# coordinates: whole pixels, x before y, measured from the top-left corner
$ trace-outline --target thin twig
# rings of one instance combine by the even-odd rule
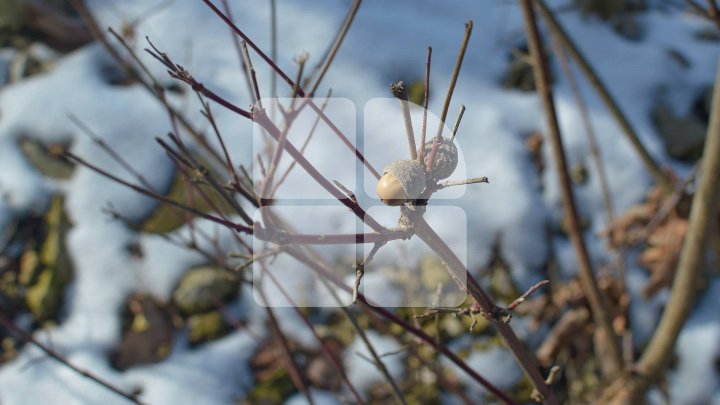
[[[191,87],[193,91],[200,92],[206,97],[212,100],[218,104],[246,118],[252,119],[252,114],[248,111],[241,108],[228,101],[211,90],[206,88],[203,84],[199,82],[186,70],[181,66],[174,63],[165,53],[158,50],[150,40],[146,38],[152,49],[145,48],[146,52],[152,56],[166,67],[170,76],[187,84]]]
[[[467,47],[472,33],[473,25],[472,19],[465,23],[465,31],[461,45],[458,54],[455,66],[446,95],[436,135],[434,139],[429,157],[429,162],[427,166],[427,171],[432,171],[442,137],[442,133],[452,97],[457,81],[464,58]]]
[[[244,74],[245,80],[249,94],[253,94],[253,88],[251,76],[249,75],[249,71],[247,68],[247,60],[242,50],[240,42],[237,36],[233,35],[232,31],[230,29],[230,33],[233,40],[233,45],[238,56],[240,62],[240,66]],[[228,16],[229,20],[234,20],[231,7],[230,6],[228,0],[222,0],[222,3],[224,11]]]
[[[192,164],[191,168],[215,190],[228,205],[234,209],[237,214],[241,217],[246,224],[250,225],[253,223],[252,219],[243,208],[231,195],[227,193],[222,185],[221,185],[204,165],[200,164],[198,160],[194,158],[188,149],[180,142],[178,137],[171,133],[170,137],[180,149],[182,153],[182,156]],[[157,140],[161,145],[165,142],[158,138]]]
[[[314,405],[315,403],[310,390],[305,382],[297,364],[293,356],[293,352],[285,335],[282,331],[279,323],[271,307],[267,305],[268,301],[265,293],[262,288],[257,288],[258,292],[266,305],[264,307],[270,321],[270,329],[281,344],[282,352],[288,371],[289,376],[293,383],[303,394],[306,398],[309,404]],[[263,266],[263,269],[267,275],[267,270]]]
[[[701,166],[701,178],[692,203],[687,232],[670,295],[657,328],[650,342],[638,362],[636,367],[639,373],[641,383],[636,385],[635,394],[640,395],[648,385],[664,370],[672,356],[675,343],[697,297],[698,278],[706,258],[705,254],[710,232],[717,229],[716,215],[720,201],[720,132],[720,62],[715,83],[710,119]]]
[[[346,35],[350,28],[361,4],[362,0],[354,0],[341,26],[329,51],[323,61],[316,79],[309,93],[308,97],[314,97],[315,92],[316,92],[333,61],[344,40]]]
[[[361,280],[364,274],[365,265],[371,261],[379,250],[382,247],[386,244],[386,240],[381,242],[376,242],[367,256],[359,263],[355,265],[356,276],[355,281],[353,287],[353,295],[352,299],[353,305],[357,303],[358,294]]]
[[[449,180],[442,183],[438,184],[438,189],[446,188],[451,186],[466,185],[478,183],[489,183],[488,177],[484,176],[483,177],[471,178],[464,180]]]
[[[65,358],[54,350],[38,341],[31,335],[17,326],[0,310],[0,323],[3,327],[11,332],[24,342],[32,344],[47,355],[70,369],[77,374],[94,382],[102,386],[136,404],[144,404],[137,397],[137,395],[126,392],[118,387],[87,370],[79,368],[71,363]]]
[[[120,155],[112,148],[97,134],[78,118],[71,113],[68,118],[77,126],[95,143],[102,149],[115,161],[124,169],[137,178],[143,186],[149,189],[153,189],[152,185],[145,179],[145,177],[134,168]]]
[[[451,141],[454,141],[455,138],[460,125],[461,121],[466,109],[465,105],[463,104],[460,109],[458,116],[452,129],[451,136]]]
[[[413,326],[383,307],[372,303],[362,294],[358,292],[358,301],[364,309],[373,312],[386,319],[398,325],[406,331],[412,334],[445,356],[491,393],[507,404],[517,404],[514,400],[475,371],[462,359],[444,345],[436,344],[435,339],[420,329]],[[287,251],[289,255],[293,257],[308,267],[346,292],[351,293],[352,289],[344,284],[342,280],[333,273],[330,267],[323,264],[322,262],[310,259],[292,246]],[[558,402],[551,402],[552,405]]]
[[[470,20],[465,23],[465,31],[458,54],[456,62],[443,106],[437,131],[436,137],[441,137],[442,132],[445,122],[454,90],[456,85],[465,54],[472,32],[473,26],[473,22]]]
[[[383,362],[372,344],[368,338],[363,328],[358,322],[355,316],[348,307],[343,304],[337,292],[333,289],[329,280],[323,277],[319,278],[327,290],[333,297],[352,324],[357,334],[365,344],[373,359],[373,363],[389,384],[398,403],[405,405],[406,402],[398,385]],[[372,259],[377,251],[385,243],[380,243],[375,245],[369,255],[361,263],[356,266],[356,280],[353,289],[353,304],[357,302],[357,297],[360,280],[364,271],[364,265]]]
[[[512,302],[507,308],[509,311],[513,311],[515,309],[527,299],[527,298],[544,285],[549,284],[549,280],[542,280],[534,285],[519,297]]]
[[[600,186],[607,215],[607,222],[612,223],[615,219],[615,213],[612,201],[607,174],[602,158],[599,146],[586,104],[583,98],[576,80],[565,54],[565,50],[560,46],[560,42],[555,33],[551,38],[561,67],[567,79],[580,113],[580,117],[585,128],[586,137],[597,172]]]
[[[284,182],[287,178],[292,170],[297,164],[297,161],[293,160],[280,178],[275,184],[270,194],[272,196],[274,196],[279,188]],[[320,121],[320,116],[318,115],[315,119],[307,137],[300,149],[300,153],[303,154],[308,146],[313,136]],[[321,111],[324,111],[327,105],[332,94],[332,90],[329,88],[326,98],[321,107]]]
[[[203,135],[193,128],[188,119],[169,104],[164,96],[164,89],[158,81],[124,38],[110,27],[109,31],[129,54],[132,59],[147,77],[144,77],[136,72],[107,39],[103,33],[94,17],[87,8],[82,0],[70,0],[73,6],[89,28],[94,38],[102,45],[121,68],[129,75],[134,78],[164,106],[171,113],[173,117],[177,118],[183,126],[193,137],[212,157],[221,163],[222,159],[219,155],[206,141]],[[246,197],[251,196],[250,192],[239,184],[237,191]]]
[[[232,177],[233,187],[237,187],[241,186],[241,183],[233,162],[216,122],[209,103],[204,101],[200,95],[198,95],[203,106],[203,114],[211,125],[215,134],[224,156],[228,173],[228,175]]]
[[[259,87],[255,70],[249,55],[247,45],[245,41],[240,41],[240,46],[244,61],[247,72],[247,76],[250,78],[250,82],[252,86],[254,102],[257,103],[258,107],[262,109],[261,97]]]
[[[277,31],[278,33],[277,10],[277,0],[270,0],[270,9],[271,21],[270,25],[271,33],[271,58],[273,62],[277,62],[278,58],[278,38]],[[278,97],[277,84],[277,74],[275,70],[271,68],[271,94],[274,100]]]
[[[404,240],[409,238],[411,234],[407,231],[403,230],[390,230],[386,232],[338,234],[301,234],[291,233],[276,229],[267,229],[257,228],[254,233],[255,237],[261,240],[275,243],[281,245],[287,245],[291,244],[300,245],[330,245],[384,243],[395,240]]]
[[[426,141],[427,123],[427,117],[429,101],[430,73],[432,52],[432,48],[428,46],[427,51],[426,63],[425,82],[423,105],[423,115],[420,148],[418,156],[418,161],[424,162],[425,146]]]
[[[618,341],[613,330],[610,317],[605,300],[595,278],[586,245],[583,239],[576,203],[574,199],[568,168],[550,83],[550,78],[542,43],[536,21],[532,0],[520,0],[521,7],[523,12],[531,57],[533,58],[533,69],[538,93],[541,98],[546,118],[556,169],[561,187],[561,194],[571,240],[577,256],[581,284],[586,295],[603,344],[603,349],[607,351],[606,355],[601,355],[599,359],[603,365],[603,372],[610,378],[619,376],[623,368],[622,356]]]
[[[283,142],[284,150],[319,184],[334,197],[344,205],[352,210],[358,217],[362,219],[375,231],[380,231],[384,229],[375,219],[365,212],[360,205],[345,197],[342,192],[327,179],[294,147],[290,141]],[[259,125],[263,126],[277,142],[280,138],[280,131],[261,110],[254,114],[254,119]]]
[[[622,129],[637,152],[658,186],[668,192],[672,191],[671,181],[641,142],[639,136],[605,85],[571,38],[557,20],[552,12],[543,0],[533,0],[539,7],[541,16],[551,31],[562,43],[607,107]]]
[[[355,266],[356,275],[352,291],[352,303],[356,305],[359,292],[360,285],[362,278],[364,275],[364,264],[360,263]]]
[[[202,1],[225,23],[251,47],[276,73],[280,78],[288,84],[291,88],[295,88],[296,83],[265,53],[241,30],[209,0]],[[308,99],[308,104],[322,119],[338,137],[342,141],[345,146],[353,152],[358,160],[379,180],[380,174],[366,159],[363,155],[348,139],[342,132],[320,109],[311,99]],[[297,85],[297,94],[301,97],[306,97],[306,93],[298,83]]]
[[[410,159],[413,160],[417,159],[417,149],[408,102],[407,88],[402,80],[389,86],[394,96],[399,99],[405,128],[407,137],[408,145],[410,153]]]
[[[420,216],[413,220],[415,232],[421,240],[440,256],[452,277],[461,289],[466,290],[475,300],[485,314],[491,314],[496,313],[498,308],[487,294],[474,279],[460,260],[447,245]],[[495,327],[510,349],[519,364],[533,385],[543,397],[546,404],[552,405],[560,404],[556,396],[545,382],[536,359],[519,339],[510,326],[501,320],[490,317],[490,321]]]
[[[157,200],[163,203],[179,208],[194,215],[222,225],[236,231],[248,234],[252,234],[252,228],[223,219],[200,211],[147,189],[128,182],[90,163],[76,155],[66,151],[64,154],[67,158],[73,160],[78,163],[113,181],[132,189],[142,194]]]
[[[293,302],[292,298],[288,293],[283,285],[279,281],[272,272],[271,272],[263,265],[263,274],[267,275],[274,283],[282,295],[289,303],[314,336],[320,343],[320,347],[324,355],[339,374],[342,380],[343,380],[354,396],[358,404],[364,404],[364,401],[352,383],[349,379],[342,366],[338,360],[323,343],[322,339],[311,322],[309,320],[302,312],[297,304]]]

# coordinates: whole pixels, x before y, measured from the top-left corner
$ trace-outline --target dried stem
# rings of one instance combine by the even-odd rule
[[[345,197],[341,191],[332,184],[294,147],[290,141],[283,142],[283,147],[288,154],[305,170],[319,184],[334,197],[344,205],[351,209],[357,216],[365,221],[372,228],[377,231],[381,231],[385,228],[370,216],[355,202]],[[254,115],[254,121],[265,128],[272,137],[278,142],[280,138],[280,131],[261,110]]]
[[[278,30],[277,13],[277,0],[270,0],[270,15],[271,19],[270,23],[271,35],[271,58],[273,62],[276,62],[278,58],[278,43],[277,34]],[[277,74],[275,70],[271,68],[271,94],[273,98],[277,98],[278,94],[277,87]]]
[[[302,312],[297,304],[292,301],[292,299],[286,290],[277,278],[263,266],[263,273],[269,277],[277,287],[281,294],[291,305],[312,333],[318,342],[320,342],[320,346],[323,353],[348,387],[354,396],[358,404],[363,404],[365,403],[360,395],[344,371],[342,366],[339,362],[323,343],[321,337],[320,337],[312,324]],[[269,302],[265,298],[265,303]]]
[[[455,138],[460,125],[461,121],[466,109],[464,103],[461,107],[452,130],[451,135],[451,139],[453,142]]]
[[[549,280],[542,280],[534,285],[519,297],[512,302],[507,308],[510,311],[512,311],[525,301],[527,298],[544,285],[549,284]]]
[[[437,185],[438,190],[448,187],[462,185],[466,185],[480,183],[489,183],[489,179],[485,176],[481,177],[471,178],[464,180],[449,180],[444,182]]]
[[[443,128],[447,115],[452,97],[463,61],[472,31],[473,27],[473,23],[471,20],[466,22],[465,27],[465,31],[461,45],[458,54],[455,66],[447,92],[443,106],[437,131],[436,137],[441,137]]]
[[[531,0],[520,0],[524,17],[530,52],[533,62],[533,70],[538,93],[541,98],[547,121],[549,136],[561,188],[561,193],[571,240],[577,255],[580,280],[584,291],[588,299],[592,313],[598,329],[596,335],[602,343],[602,351],[608,351],[599,356],[605,374],[612,378],[619,376],[623,368],[622,357],[618,341],[613,330],[611,321],[604,298],[599,288],[593,272],[588,252],[583,237],[575,201],[572,192],[572,188],[555,107],[548,70],[542,43],[535,18],[535,13]]]
[[[427,123],[427,116],[429,101],[430,73],[432,52],[432,48],[428,46],[427,51],[424,94],[423,105],[424,106],[423,111],[420,148],[418,156],[418,161],[424,162],[425,145],[426,141]]]
[[[393,230],[385,232],[377,233],[337,234],[297,234],[275,229],[270,230],[258,228],[255,231],[254,236],[260,240],[272,242],[281,245],[293,244],[296,245],[338,245],[343,244],[386,243],[393,240],[407,240],[412,234],[404,230]],[[268,208],[261,208],[262,211]]]
[[[300,97],[306,97],[306,93],[300,85],[295,83],[287,74],[280,69],[274,61],[270,58],[241,30],[209,0],[202,0],[211,10],[252,48],[291,88],[296,89],[297,93]],[[350,149],[355,155],[374,176],[379,179],[380,175],[376,169],[368,162],[360,151],[356,149],[343,133],[337,127],[311,99],[308,99],[308,104],[322,119],[339,138],[348,149]]]
[[[199,96],[201,103],[203,106],[203,114],[210,123],[212,127],[222,151],[225,159],[226,167],[228,174],[232,178],[232,182],[233,187],[241,187],[241,182],[235,169],[235,167],[216,122],[209,103],[205,101]]]
[[[252,86],[254,102],[262,109],[261,97],[258,83],[255,69],[250,58],[246,42],[244,41],[240,41],[240,47],[243,58],[245,64],[247,75],[250,79],[251,86]]]
[[[292,354],[287,338],[280,328],[279,323],[271,307],[266,306],[265,310],[270,321],[271,329],[273,333],[281,345],[283,358],[286,364],[290,378],[295,386],[301,391],[308,401],[309,404],[314,405],[315,403],[308,387],[304,380]],[[267,302],[264,292],[260,289],[258,289],[263,299]]]
[[[457,57],[456,63],[446,95],[441,114],[436,135],[434,139],[429,157],[429,162],[427,166],[428,171],[432,170],[437,153],[439,149],[443,129],[451,101],[466,51],[472,33],[473,23],[470,19],[465,25],[465,32],[463,38]]]
[[[467,363],[444,345],[437,343],[434,338],[422,331],[422,330],[411,325],[388,310],[380,306],[374,305],[366,299],[363,294],[358,293],[358,303],[366,310],[375,313],[384,318],[398,325],[406,331],[412,334],[445,356],[452,362],[464,371],[471,377],[499,399],[508,404],[517,404],[514,400],[480,375],[467,365]],[[344,284],[343,281],[336,276],[329,267],[318,261],[309,258],[295,247],[288,247],[287,253],[347,293],[352,293],[352,289]],[[551,402],[550,403],[555,404],[558,402]]]
[[[580,113],[581,119],[585,128],[586,136],[597,172],[600,186],[607,215],[607,219],[608,223],[612,223],[615,219],[615,213],[612,201],[608,179],[595,132],[591,122],[587,106],[583,98],[576,80],[565,54],[565,50],[561,47],[556,35],[552,37],[557,56],[561,67],[567,79]]]
[[[193,128],[188,119],[169,104],[164,96],[164,89],[152,74],[125,39],[111,28],[108,31],[119,41],[122,46],[128,53],[132,59],[147,77],[144,77],[133,69],[130,65],[110,43],[99,27],[97,22],[85,5],[83,0],[71,0],[71,3],[88,27],[95,39],[104,47],[119,66],[128,74],[135,79],[149,92],[154,95],[163,106],[167,109],[171,116],[178,120],[182,125],[201,146],[215,159],[219,162],[222,162],[222,158],[207,142],[203,135]],[[238,191],[245,196],[251,196],[250,192],[239,184]]]
[[[233,41],[233,45],[237,54],[240,62],[240,67],[244,73],[245,80],[249,93],[252,94],[253,92],[253,88],[251,76],[248,73],[247,64],[247,60],[241,46],[240,41],[234,34],[230,31]],[[222,3],[224,11],[228,16],[229,20],[234,20],[232,13],[232,10],[229,4],[228,0],[222,0]]]
[[[333,62],[335,57],[343,42],[347,33],[353,22],[356,14],[361,4],[362,0],[354,0],[341,26],[329,51],[324,59],[316,80],[311,89],[308,96],[313,97],[329,68]]]
[[[640,140],[639,136],[605,85],[571,38],[557,20],[552,12],[543,0],[532,0],[538,5],[541,16],[550,30],[559,40],[569,53],[598,94],[622,129],[631,143],[635,148],[644,164],[658,185],[667,192],[672,192],[672,184],[670,179],[646,149]]]
[[[375,349],[364,330],[348,307],[344,305],[328,279],[320,276],[320,280],[333,297],[352,324],[356,332],[368,349],[372,358],[372,364],[378,369],[390,386],[396,399],[400,404],[405,405],[406,402],[399,387]],[[359,285],[364,269],[364,265],[371,260],[374,255],[384,243],[379,243],[374,245],[372,250],[365,260],[356,266],[356,279],[353,288],[353,304],[357,303]]]
[[[409,148],[410,154],[410,159],[413,160],[417,159],[417,147],[415,142],[415,138],[408,102],[407,90],[403,81],[400,81],[395,84],[391,84],[390,87],[391,91],[395,97],[399,99]]]
[[[425,244],[438,254],[445,264],[452,277],[456,280],[458,286],[466,290],[475,300],[488,319],[496,328],[508,346],[526,375],[534,386],[543,397],[546,404],[560,404],[550,387],[545,383],[545,379],[541,373],[536,359],[519,339],[510,326],[501,320],[499,315],[502,311],[482,289],[469,273],[467,269],[447,245],[420,216],[413,219],[415,232]],[[459,281],[466,277],[468,283]]]
[[[118,177],[90,163],[76,155],[66,151],[64,155],[68,158],[78,163],[113,181],[132,189],[142,194],[174,207],[179,208],[198,217],[214,222],[236,231],[248,234],[252,234],[252,228],[223,219],[200,211],[159,194],[121,179]]]
[[[607,223],[611,224],[614,223],[616,217],[611,195],[609,183],[607,176],[600,149],[587,107],[565,53],[565,51],[561,45],[557,35],[552,35],[553,44],[561,67],[567,79],[574,97],[576,101],[585,130],[587,140],[596,169],[607,215]],[[627,294],[626,285],[625,255],[622,247],[613,249],[617,272],[623,289]],[[630,337],[630,331],[626,330],[623,335],[623,342],[630,342],[621,346],[625,365],[631,364],[632,360],[627,360],[633,358],[633,346]]]
[[[701,176],[691,209],[688,228],[670,295],[659,324],[650,342],[637,363],[638,378],[634,387],[634,394],[629,397],[634,398],[641,394],[665,369],[672,355],[676,340],[684,324],[697,297],[699,275],[706,261],[706,249],[711,231],[717,230],[716,216],[720,199],[720,137],[720,63],[719,65],[714,90],[711,113],[701,166]]]
[[[273,197],[277,191],[287,178],[292,170],[296,165],[297,161],[293,160],[280,178],[275,184],[270,194]],[[306,139],[300,149],[300,153],[303,154],[305,150],[308,146],[313,136],[320,121],[320,116],[317,116],[314,121],[311,127],[308,135]],[[326,98],[321,107],[321,111],[324,111],[327,105],[332,94],[332,90],[328,90]]]

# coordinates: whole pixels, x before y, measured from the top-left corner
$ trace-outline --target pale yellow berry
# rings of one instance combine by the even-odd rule
[[[383,175],[378,182],[376,190],[378,195],[386,205],[398,206],[415,199],[424,191],[426,183],[426,178],[424,168],[422,164],[415,160],[398,160],[390,163],[384,168]]]

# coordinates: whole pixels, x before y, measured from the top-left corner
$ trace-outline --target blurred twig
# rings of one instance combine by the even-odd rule
[[[546,117],[551,145],[561,188],[561,192],[571,240],[576,253],[579,267],[579,276],[598,329],[596,333],[603,345],[601,351],[607,351],[597,358],[603,366],[603,372],[610,378],[619,376],[623,369],[623,362],[618,340],[615,335],[605,300],[595,278],[586,245],[583,239],[578,212],[572,192],[572,188],[551,88],[549,73],[542,43],[536,21],[532,0],[519,0],[523,11],[530,52],[533,62],[533,70],[538,93],[541,98]]]
[[[625,400],[633,400],[642,396],[644,392],[665,369],[670,361],[677,338],[690,313],[698,294],[698,279],[706,258],[706,250],[710,233],[717,231],[717,212],[720,201],[720,62],[715,83],[710,119],[700,171],[701,177],[691,208],[687,235],[686,235],[670,295],[659,323],[648,345],[636,365],[637,375],[627,385],[628,390],[621,390],[619,395]]]
[[[670,179],[660,166],[649,153],[640,140],[639,136],[616,101],[610,93],[601,79],[571,38],[560,24],[552,12],[543,0],[532,0],[539,8],[540,14],[550,30],[559,40],[569,53],[612,114],[636,150],[647,169],[654,179],[656,184],[668,193],[672,191],[672,184]]]
[[[317,78],[308,94],[308,97],[314,97],[315,94],[329,68],[333,62],[335,57],[343,42],[347,33],[349,30],[353,22],[357,12],[361,4],[362,0],[354,0],[336,36],[334,41],[326,55],[321,65],[318,69]],[[298,81],[298,87],[300,82]]]

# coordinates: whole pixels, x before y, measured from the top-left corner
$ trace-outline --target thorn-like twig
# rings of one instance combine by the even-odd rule
[[[458,116],[452,129],[451,136],[451,141],[454,141],[455,138],[461,122],[463,116],[466,110],[466,108],[464,104],[462,104]]]
[[[438,189],[441,189],[453,186],[464,185],[474,184],[479,183],[489,183],[488,177],[484,176],[483,177],[479,177],[462,180],[449,180],[442,183],[438,184]]]
[[[551,385],[555,383],[560,371],[560,366],[554,365],[550,370],[547,377],[546,376],[545,382],[547,385]],[[544,399],[543,395],[535,388],[531,393],[531,399],[537,402],[542,402]]]
[[[572,192],[572,183],[569,175],[568,166],[555,107],[548,68],[542,42],[536,20],[532,0],[519,0],[522,8],[530,53],[533,59],[533,69],[537,91],[543,106],[555,163],[560,185],[563,204],[570,231],[570,237],[576,253],[579,267],[579,275],[582,287],[586,295],[595,321],[602,337],[602,343],[608,354],[598,359],[603,366],[603,372],[609,377],[619,376],[623,369],[622,356],[618,340],[613,329],[605,298],[599,287],[593,271],[587,247],[583,238],[576,202]]]
[[[549,280],[542,280],[531,287],[523,294],[512,302],[507,308],[510,311],[512,311],[525,301],[526,299],[544,285],[549,284]]]
[[[447,92],[440,118],[436,135],[432,147],[429,162],[426,168],[430,171],[432,170],[439,146],[442,138],[442,134],[450,104],[467,48],[472,33],[473,25],[472,19],[465,23],[465,31],[461,45],[458,54],[455,66]]]
[[[429,101],[430,73],[432,52],[432,48],[428,46],[427,51],[426,63],[425,82],[424,96],[423,105],[423,117],[422,124],[420,148],[418,156],[418,161],[424,162],[424,155],[426,139],[427,127],[427,116]]]

